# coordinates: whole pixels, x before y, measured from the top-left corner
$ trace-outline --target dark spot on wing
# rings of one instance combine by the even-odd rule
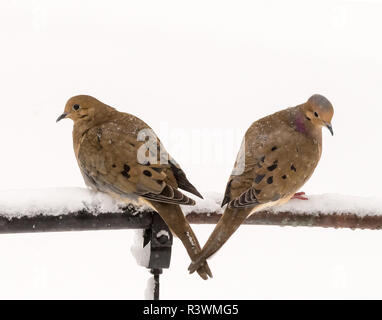
[[[153,176],[151,175],[153,174],[149,171],[148,170],[144,170],[143,173],[145,175],[149,177]]]
[[[273,146],[271,150],[272,151],[278,150],[277,149],[277,147],[275,146]]]
[[[261,190],[259,190],[255,189],[255,194],[258,195],[261,193]]]
[[[122,175],[127,178],[130,178],[130,174],[128,173],[130,170],[130,166],[126,164],[124,166],[124,171],[121,172]]]
[[[260,161],[263,162],[265,161],[265,156],[261,157]]]
[[[272,176],[268,178],[267,181],[268,184],[272,184],[273,182],[273,176]]]
[[[276,169],[277,168],[277,164],[274,164],[268,167],[267,168],[268,171],[272,171]]]
[[[152,167],[152,169],[159,173],[163,172],[162,171],[162,168],[158,167]]]
[[[286,179],[287,177],[288,176],[284,175],[283,174],[282,179]]]
[[[116,168],[116,165],[114,164],[111,166],[114,168]]]
[[[121,173],[125,178],[129,179],[130,177],[130,176],[127,172],[123,171]]]
[[[294,165],[292,163],[291,167],[291,171],[292,169],[295,173],[296,171],[296,169]]]
[[[310,121],[312,120],[308,117],[305,118],[309,121]]]
[[[265,176],[265,174],[261,175],[257,175],[255,179],[254,180],[256,184],[260,183]]]

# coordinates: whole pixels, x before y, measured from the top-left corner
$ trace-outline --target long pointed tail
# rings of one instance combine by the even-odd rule
[[[168,204],[164,203],[155,202],[151,202],[151,203],[169,227],[176,236],[181,240],[189,255],[192,261],[196,258],[201,251],[201,247],[194,233],[184,215],[179,205]],[[199,276],[205,280],[209,277],[213,278],[212,273],[207,263],[201,263],[198,268],[194,270],[198,272]]]
[[[212,255],[218,251],[237,229],[248,216],[253,209],[251,208],[236,209],[232,209],[227,207],[222,217],[219,221],[214,230],[207,241],[201,252],[198,256],[191,264],[189,267],[190,274],[194,272],[202,265],[206,264],[206,260]]]

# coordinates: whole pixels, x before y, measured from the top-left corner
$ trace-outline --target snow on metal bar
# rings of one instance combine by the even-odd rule
[[[292,200],[281,206],[258,212],[251,215],[243,224],[252,225],[300,226],[317,227],[347,228],[356,229],[373,229],[377,230],[382,229],[382,198],[352,196],[336,194],[324,194],[322,195],[308,195],[309,200]],[[187,218],[191,223],[198,224],[212,224],[217,223],[224,211],[219,205],[220,196],[213,194],[205,200],[198,201],[197,207],[190,207],[185,210],[187,214]]]
[[[61,188],[57,189],[29,190],[0,191],[0,233],[50,232],[59,231],[132,229],[145,229],[151,226],[152,218],[152,209],[146,206],[129,204],[125,201],[118,202],[104,194],[95,193],[83,188]],[[261,225],[300,226],[311,226],[341,228],[382,229],[382,199],[340,195],[334,194],[325,194],[323,195],[308,195],[309,201],[293,200],[282,206],[253,214],[246,220],[244,224]],[[220,207],[221,195],[214,192],[214,194],[207,194],[204,200],[197,200],[196,206],[182,206],[189,222],[196,224],[216,224],[225,209]]]

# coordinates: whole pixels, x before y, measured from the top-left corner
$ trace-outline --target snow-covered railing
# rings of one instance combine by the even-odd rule
[[[145,262],[140,263],[151,270],[154,275],[153,290],[155,299],[159,299],[159,276],[164,268],[168,268],[170,264],[172,243],[173,239],[171,233],[159,215],[151,208],[139,203],[118,202],[106,195],[92,192],[86,189],[78,188],[61,188],[59,189],[8,191],[0,192],[0,233],[20,233],[74,231],[132,229],[140,229],[144,230],[138,249],[145,252]],[[251,225],[263,225],[296,226],[371,229],[382,229],[382,199],[327,194],[308,196],[310,200],[292,200],[282,206],[253,214],[243,223]],[[224,210],[220,206],[221,196],[217,194],[208,194],[205,200],[198,200],[197,205],[193,207],[182,207],[189,222],[193,224],[216,224]],[[142,260],[141,254],[135,248],[133,252],[135,256]]]
[[[250,216],[244,223],[250,225],[300,226],[311,227],[341,228],[362,229],[371,229],[375,230],[382,229],[382,198],[364,197],[351,196],[336,194],[325,194],[321,195],[308,195],[309,200],[292,200],[281,206],[258,212]],[[216,224],[220,218],[224,210],[219,206],[222,196],[218,194],[210,194],[206,200],[198,200],[196,207],[185,207],[184,210],[187,215],[188,221],[193,224]]]

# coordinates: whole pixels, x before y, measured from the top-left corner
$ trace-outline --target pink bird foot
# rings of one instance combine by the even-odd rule
[[[307,200],[309,199],[305,196],[305,192],[297,192],[299,193],[295,193],[293,197],[291,199]]]

